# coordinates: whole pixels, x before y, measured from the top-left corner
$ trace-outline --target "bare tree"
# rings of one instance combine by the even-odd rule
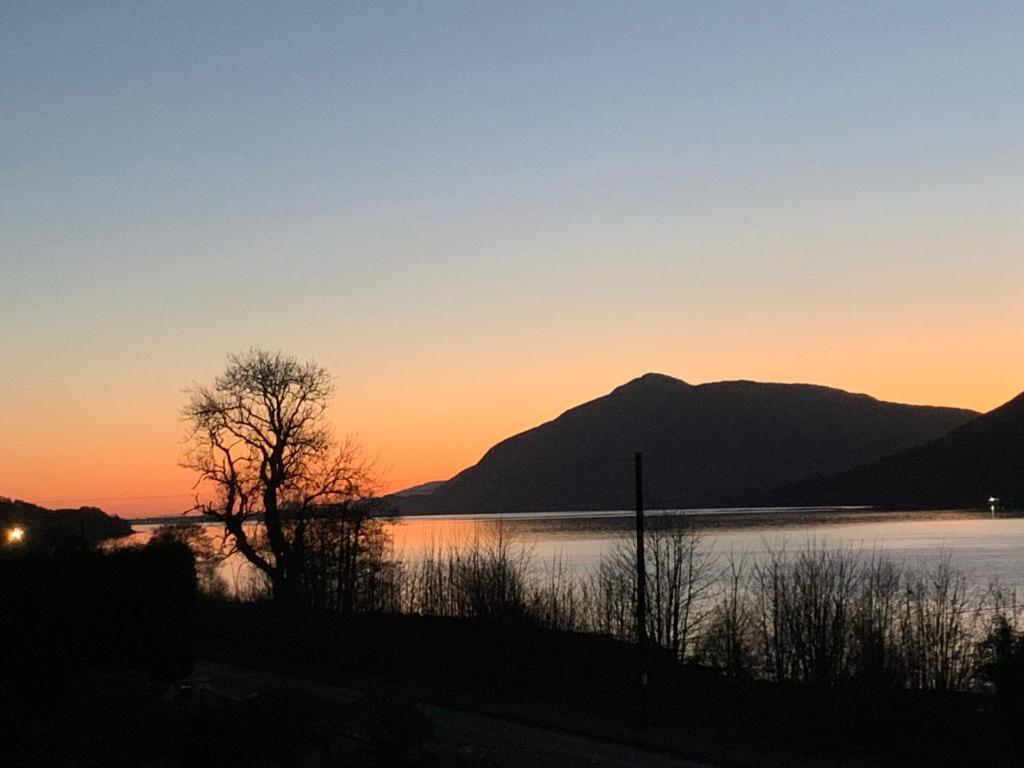
[[[648,638],[682,658],[688,657],[695,635],[701,630],[710,610],[710,592],[715,583],[717,558],[708,548],[700,530],[682,526],[677,523],[668,528],[654,527],[647,534],[648,543],[646,550],[647,564]]]
[[[196,504],[196,510],[221,520],[235,549],[268,577],[276,599],[296,599],[305,534],[311,520],[322,519],[334,511],[364,502],[373,496],[372,469],[352,440],[337,441],[325,416],[334,394],[332,375],[314,361],[303,363],[282,353],[253,349],[246,353],[229,356],[227,369],[209,385],[195,385],[186,391],[191,396],[181,415],[190,426],[189,444],[181,465],[199,473],[198,487],[213,489],[214,501]]]
[[[648,612],[646,630],[651,641],[682,658],[688,658],[712,608],[711,592],[716,580],[716,555],[708,548],[700,530],[682,525],[677,519],[666,526],[653,526],[645,533],[646,587]],[[636,640],[636,545],[632,537],[623,537],[600,561],[587,586],[592,594],[593,625],[596,631],[631,640]]]

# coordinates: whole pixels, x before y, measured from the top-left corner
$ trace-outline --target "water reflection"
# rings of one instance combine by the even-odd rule
[[[957,510],[879,512],[861,508],[824,509],[657,511],[648,515],[647,528],[697,526],[705,532],[706,545],[721,556],[730,554],[759,558],[769,549],[795,549],[809,545],[883,551],[896,560],[912,563],[933,561],[949,552],[975,585],[982,586],[997,578],[1007,587],[1024,588],[1024,516]],[[605,513],[549,513],[534,515],[492,515],[476,517],[443,516],[401,519],[390,526],[397,554],[414,559],[418,551],[434,546],[455,546],[500,532],[541,562],[559,558],[573,570],[584,571],[592,567],[616,542],[632,535],[634,520],[631,512]]]
[[[769,549],[796,549],[809,545],[883,551],[896,560],[912,564],[933,562],[948,552],[976,587],[984,587],[994,578],[1009,588],[1024,589],[1024,517],[1017,514],[948,510],[917,512],[882,512],[860,508],[689,510],[658,510],[648,513],[648,528],[694,526],[704,530],[707,547],[722,556],[737,555],[758,559]],[[632,535],[634,522],[632,512],[540,513],[516,515],[402,517],[388,524],[397,559],[413,563],[426,550],[456,548],[500,534],[521,551],[527,551],[539,568],[557,558],[569,570],[585,574],[619,541]],[[225,559],[220,570],[233,593],[250,591],[260,576],[238,553]],[[147,540],[156,526],[138,526],[132,540],[138,544]],[[220,540],[221,528],[207,524],[207,534]]]

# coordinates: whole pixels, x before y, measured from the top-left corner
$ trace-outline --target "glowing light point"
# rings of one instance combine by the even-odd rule
[[[17,544],[23,541],[25,537],[25,530],[19,526],[15,526],[7,530],[6,536],[7,542],[11,544]]]

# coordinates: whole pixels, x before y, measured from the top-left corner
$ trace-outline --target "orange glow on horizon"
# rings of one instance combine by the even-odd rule
[[[368,454],[376,459],[384,493],[433,480],[444,480],[477,461],[489,447],[500,440],[551,419],[571,407],[604,394],[634,376],[606,374],[600,387],[578,370],[559,387],[541,378],[527,381],[499,380],[487,389],[483,381],[453,382],[447,399],[430,399],[421,390],[404,396],[397,389],[384,393],[384,399],[368,400],[352,427]],[[151,423],[136,430],[124,424],[106,440],[88,443],[88,450],[71,435],[56,443],[39,438],[21,441],[16,451],[10,441],[0,451],[4,475],[0,480],[0,493],[51,507],[98,506],[114,514],[130,517],[181,513],[194,503],[193,475],[177,466],[182,437],[181,426],[175,419],[158,420],[155,414]],[[987,377],[979,377],[972,390],[963,382],[940,381],[928,389],[914,388],[916,381],[892,378],[884,390],[870,388],[862,369],[844,389],[869,393],[885,400],[989,409],[1017,393]],[[961,398],[942,397],[949,390],[960,389]],[[345,402],[356,401],[355,392],[344,392]],[[760,376],[757,380],[780,380],[783,376]],[[340,402],[334,414],[337,421]]]
[[[339,375],[336,399],[331,414],[337,435],[353,434],[376,462],[384,493],[448,477],[475,463],[496,442],[552,419],[573,406],[598,397],[647,371],[658,371],[694,383],[735,379],[814,383],[872,395],[882,400],[991,410],[1024,390],[1024,359],[1007,351],[1021,349],[1024,333],[1009,324],[996,333],[989,328],[947,328],[933,334],[848,327],[828,343],[770,327],[735,328],[729,333],[665,334],[635,341],[627,331],[595,340],[554,339],[504,358],[496,351],[486,359],[475,359],[464,349],[453,358],[399,357],[356,370],[322,357],[320,362]],[[186,427],[176,418],[185,398],[175,385],[189,377],[163,370],[157,383],[129,381],[120,390],[109,377],[94,391],[60,389],[46,382],[24,392],[19,404],[6,404],[5,439],[0,445],[0,494],[52,507],[91,505],[128,517],[181,513],[193,504],[193,474],[178,467]],[[196,378],[208,380],[223,360],[213,356],[210,372],[196,371]],[[576,343],[575,359],[564,359],[570,343]]]

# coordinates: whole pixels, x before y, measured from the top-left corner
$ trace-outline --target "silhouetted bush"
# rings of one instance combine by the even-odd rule
[[[688,658],[712,610],[713,591],[717,575],[717,560],[707,548],[699,530],[691,528],[652,526],[647,532],[645,540],[647,624],[646,633],[651,642],[681,658]],[[632,538],[619,541],[601,561],[587,584],[587,622],[582,627],[624,639],[635,640],[637,636],[635,615],[637,594],[636,543]]]
[[[1008,602],[1001,593],[996,593],[993,613],[985,636],[978,646],[980,679],[992,687],[995,694],[997,707],[1004,714],[1017,719],[1024,715],[1024,634],[1018,626],[1018,607],[1012,601]]]
[[[742,557],[730,556],[720,575],[720,592],[711,609],[705,629],[697,644],[695,660],[704,665],[719,669],[727,675],[738,678],[750,675],[755,666],[754,628],[746,569],[748,565]]]
[[[175,543],[156,543],[142,548],[128,548],[105,552],[86,550],[0,558],[0,621],[9,658],[18,662],[3,665],[4,677],[32,680],[58,680],[76,671],[91,668],[144,670],[167,680],[188,672],[193,657],[189,617],[196,593],[196,578],[191,554],[186,547]]]
[[[226,557],[223,540],[219,542],[209,535],[209,529],[197,523],[162,525],[154,531],[149,543],[151,547],[168,543],[179,543],[187,547],[193,557],[198,589],[201,595],[208,598],[226,598],[228,593],[227,585],[219,569]]]
[[[407,612],[416,614],[507,621],[523,620],[528,616],[529,569],[530,559],[525,553],[517,552],[507,536],[499,529],[488,539],[477,538],[461,546],[452,546],[445,550],[439,547],[433,547],[423,552],[414,564],[402,573],[401,608]]]
[[[568,565],[560,555],[555,555],[527,580],[526,614],[536,623],[544,627],[567,631],[581,631],[589,626],[590,603],[586,585],[579,580],[573,577]]]
[[[398,602],[400,566],[391,556],[391,541],[386,529],[387,510],[374,503],[327,505],[319,509],[317,515],[289,522],[286,526],[292,541],[296,585],[304,607],[339,612],[396,610]]]

